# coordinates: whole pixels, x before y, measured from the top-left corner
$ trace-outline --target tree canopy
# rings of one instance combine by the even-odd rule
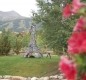
[[[62,20],[62,12],[60,4],[63,2],[60,0],[50,0],[52,1],[48,0],[35,0],[37,1],[37,5],[39,9],[37,13],[35,12],[33,12],[34,16],[33,15],[33,20],[34,20],[36,24],[41,23],[40,27],[42,27],[42,32],[41,30],[42,37],[45,42],[45,43],[48,47],[53,49],[53,50],[57,52],[58,51],[62,51],[64,47],[65,51],[66,50],[67,46],[67,40],[72,31],[72,28],[71,23],[73,26],[74,21],[70,22],[72,20],[70,19],[69,19],[65,21],[64,20],[63,18]]]

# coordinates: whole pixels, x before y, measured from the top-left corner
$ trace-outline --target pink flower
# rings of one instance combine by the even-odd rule
[[[84,5],[79,1],[81,0],[73,0],[72,5],[73,9],[72,10],[73,13],[75,13]]]
[[[72,3],[72,7],[73,7],[72,11],[73,13],[77,13],[79,9],[86,6],[86,4],[81,2],[79,1],[81,0],[73,0]]]
[[[67,49],[68,53],[75,54],[81,54],[85,52],[86,52],[86,32],[84,31],[82,32],[73,32],[71,36],[68,41],[68,51]]]
[[[65,8],[63,10],[63,17],[68,18],[71,14],[71,5],[69,4],[67,4]]]
[[[68,80],[76,80],[76,76],[77,72],[76,66],[72,61],[68,59],[69,58],[65,56],[61,56],[61,60],[59,64],[60,69],[63,74],[64,72],[64,74],[67,79]]]
[[[85,53],[86,51],[86,19],[82,17],[80,17],[80,20],[79,18],[73,30],[74,31],[68,41],[68,53],[76,54]]]
[[[79,18],[73,30],[74,31],[82,31],[86,30],[86,19],[82,17],[80,17],[80,20]]]
[[[72,3],[73,4],[67,4],[65,8],[63,10],[63,17],[66,18],[70,17],[72,14],[78,13],[78,12],[82,7],[86,7],[86,3],[79,2],[81,1],[79,0],[73,0]]]
[[[79,52],[79,48],[81,44],[82,40],[77,38],[79,38],[79,33],[73,33],[69,39],[68,42],[68,53],[72,53],[76,54],[74,53],[78,54]]]
[[[85,53],[86,51],[86,40],[83,40],[82,44],[80,48],[80,51],[81,53]]]

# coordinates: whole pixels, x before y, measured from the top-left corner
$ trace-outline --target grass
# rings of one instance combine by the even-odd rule
[[[37,76],[38,77],[50,75],[57,73],[57,67],[58,57],[56,56],[52,56],[51,60],[50,58],[25,58],[21,56],[1,56],[0,59],[0,75],[7,75],[22,76],[27,77],[28,76],[32,77],[33,76]]]

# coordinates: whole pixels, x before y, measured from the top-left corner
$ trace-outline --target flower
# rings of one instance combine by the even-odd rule
[[[79,1],[81,0],[73,0],[72,3],[72,8],[73,6],[72,12],[75,13],[82,7],[85,5]]]
[[[80,51],[81,53],[85,53],[86,51],[86,40],[83,40],[82,44],[80,48]]]
[[[61,60],[59,64],[60,69],[63,74],[64,72],[64,76],[68,79],[66,80],[76,80],[76,76],[77,72],[76,65],[71,61],[73,60],[68,60],[70,59],[66,56],[61,56]]]
[[[77,22],[73,30],[74,31],[71,36],[68,40],[68,53],[76,54],[80,54],[86,52],[86,19],[82,17],[80,17]]]
[[[86,19],[82,17],[80,17],[77,22],[73,30],[74,31],[82,31],[86,30]]]
[[[66,18],[70,17],[71,13],[71,5],[69,4],[67,4],[65,8],[63,10],[63,17]]]
[[[86,3],[79,2],[81,1],[79,0],[73,0],[71,4],[67,4],[65,8],[64,6],[63,13],[63,17],[66,18],[70,17],[73,13],[74,14],[78,13],[81,8],[86,7]]]
[[[73,13],[77,13],[82,7],[86,7],[86,3],[79,2],[81,1],[79,0],[73,0],[72,3],[72,7],[73,7],[72,11]]]
[[[84,31],[82,32],[73,32],[71,36],[68,40],[68,48],[67,52],[73,54],[81,54],[85,52],[86,52],[86,32]]]

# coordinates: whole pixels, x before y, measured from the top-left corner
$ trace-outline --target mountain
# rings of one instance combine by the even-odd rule
[[[5,21],[17,19],[23,19],[26,18],[20,15],[16,12],[14,11],[10,11],[6,12],[0,11],[0,21]]]
[[[14,11],[10,11],[6,12],[0,11],[0,30],[1,30],[5,29],[3,28],[10,29],[17,32],[24,31],[29,29],[31,25],[31,19],[26,17],[21,16],[21,15]]]

